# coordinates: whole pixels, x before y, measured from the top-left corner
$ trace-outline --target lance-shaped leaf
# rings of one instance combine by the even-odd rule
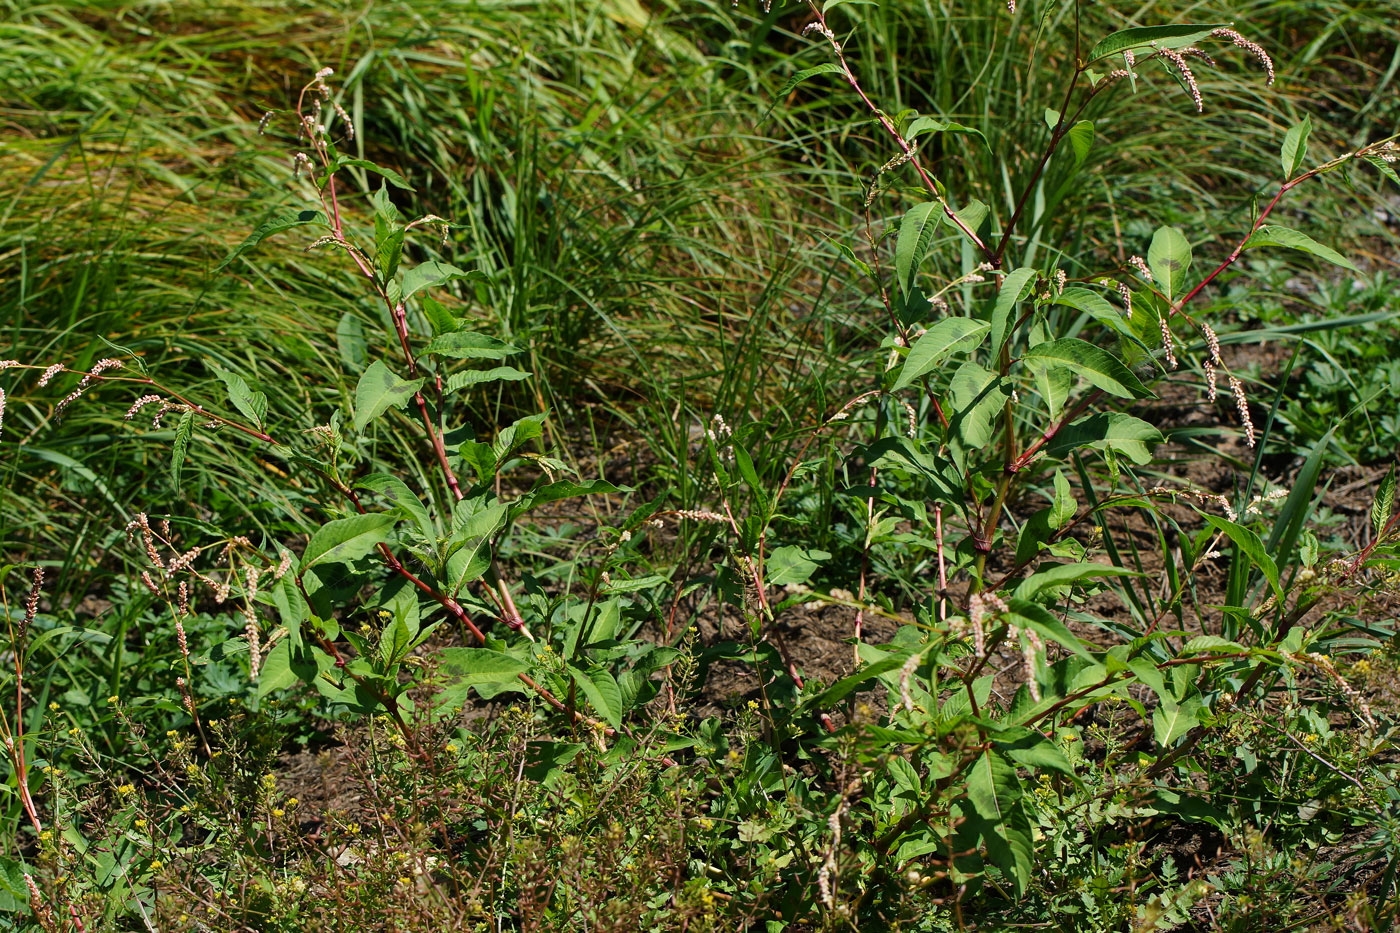
[[[1160,47],[1175,49],[1187,47],[1209,36],[1213,30],[1230,25],[1229,24],[1186,24],[1127,28],[1114,33],[1101,40],[1093,47],[1085,61],[1090,63],[1109,56],[1130,50],[1149,47],[1154,44]]]
[[[991,322],[992,349],[994,356],[1000,351],[1006,339],[1015,305],[1024,299],[1035,283],[1036,271],[1031,267],[1022,267],[1011,272],[1004,279],[998,292],[992,309]]]
[[[445,262],[429,261],[418,265],[403,274],[402,283],[391,283],[388,290],[391,301],[397,303],[407,300],[424,289],[439,287],[453,281],[465,279],[476,281],[486,281],[486,276],[478,270],[466,271]]]
[[[1169,302],[1181,295],[1192,260],[1192,249],[1190,243],[1178,228],[1163,226],[1155,232],[1149,248],[1147,260],[1153,276]]]
[[[1026,363],[1037,362],[1064,366],[1096,387],[1118,397],[1138,399],[1152,397],[1151,393],[1125,365],[1107,351],[1078,338],[1063,338],[1039,344],[1029,350],[1023,359]]]
[[[421,389],[425,379],[403,380],[381,361],[375,361],[361,377],[356,387],[354,424],[357,430],[363,431],[366,426],[390,407],[401,407]]]
[[[1249,562],[1263,573],[1275,596],[1282,597],[1279,574],[1276,564],[1267,552],[1263,543],[1255,532],[1243,526],[1214,515],[1196,510],[1213,526],[1226,534]]]
[[[911,347],[898,377],[891,391],[899,391],[930,371],[951,354],[974,350],[984,340],[990,326],[985,322],[967,318],[945,318],[935,324],[916,340]]]
[[[1055,459],[1063,459],[1076,450],[1086,448],[1117,451],[1140,465],[1150,464],[1155,447],[1165,439],[1159,430],[1147,422],[1122,412],[1102,412],[1079,420],[1062,428],[1046,446],[1046,455]]]
[[[1371,511],[1371,519],[1373,527],[1373,533],[1377,538],[1381,536],[1393,512],[1396,495],[1396,467],[1392,465],[1379,486]]]
[[[779,100],[785,97],[801,83],[820,74],[837,73],[841,72],[841,67],[837,64],[828,62],[802,70],[793,75],[775,94],[775,98]]]
[[[237,258],[255,246],[268,236],[289,228],[303,225],[314,224],[328,227],[325,215],[319,211],[294,209],[280,213],[258,227],[216,267],[215,272],[222,270]]]
[[[519,348],[491,336],[474,332],[459,331],[443,334],[433,339],[423,352],[458,359],[478,359],[501,360],[508,356],[522,352]]]
[[[1356,266],[1344,256],[1332,248],[1319,243],[1300,231],[1277,225],[1263,225],[1245,241],[1243,248],[1247,249],[1265,246],[1285,247],[1306,252],[1352,271],[1357,271]]]
[[[939,206],[931,201],[913,206],[902,218],[896,244],[896,273],[901,292],[907,296],[913,287],[918,268],[937,229],[937,222],[933,215]]]
[[[301,565],[302,571],[321,563],[352,561],[368,555],[376,546],[389,540],[397,517],[394,512],[380,512],[355,515],[328,522],[315,532],[302,556]]]
[[[1281,148],[1281,161],[1285,180],[1291,179],[1296,173],[1306,157],[1307,147],[1307,141],[1311,131],[1311,117],[1305,116],[1303,120],[1288,130]]]

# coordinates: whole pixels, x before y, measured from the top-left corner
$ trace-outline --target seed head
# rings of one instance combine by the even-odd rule
[[[1210,400],[1213,401],[1217,398],[1217,375],[1215,365],[1210,359],[1203,363],[1203,369],[1206,377]]]
[[[1131,318],[1132,314],[1132,294],[1126,285],[1121,282],[1116,282],[1116,287],[1125,309],[1125,316]]]
[[[1203,111],[1203,104],[1202,97],[1193,72],[1180,52],[1171,49],[1155,47],[1156,53],[1169,60],[1177,69],[1188,88],[1198,113]]]
[[[1266,84],[1270,86],[1275,82],[1274,66],[1268,53],[1258,44],[1244,37],[1234,29],[1226,28],[1221,28],[1213,31],[1213,36],[1230,40],[1236,46],[1242,48],[1251,53],[1264,67],[1268,75]]]
[[[1141,256],[1135,255],[1129,258],[1129,264],[1149,283],[1153,282],[1153,277],[1147,264]]]
[[[1238,378],[1231,374],[1229,381],[1232,393],[1235,399],[1241,422],[1245,429],[1247,446],[1253,449],[1255,442],[1255,434],[1244,389]]]
[[[1161,334],[1164,346],[1166,360],[1170,369],[1175,370],[1178,364],[1174,351],[1174,344],[1171,332],[1166,317],[1159,318]]]
[[[38,387],[46,387],[51,380],[57,375],[65,369],[62,363],[54,364],[45,369],[38,382]]]

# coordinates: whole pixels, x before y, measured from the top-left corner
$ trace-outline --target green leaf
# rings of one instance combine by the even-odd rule
[[[1226,534],[1251,564],[1262,572],[1276,596],[1282,597],[1279,580],[1279,574],[1275,563],[1266,551],[1263,543],[1255,532],[1243,526],[1214,515],[1197,510],[1213,527]]]
[[[302,556],[301,563],[302,572],[317,564],[357,560],[369,554],[380,544],[389,541],[397,515],[393,512],[359,514],[328,522],[314,533]]]
[[[1199,717],[1203,707],[1203,700],[1197,696],[1192,696],[1178,703],[1175,699],[1162,698],[1153,713],[1154,736],[1157,743],[1163,749],[1168,748],[1189,730],[1199,723]]]
[[[283,639],[271,649],[268,655],[262,662],[257,683],[257,696],[260,700],[269,694],[289,688],[298,682],[299,677],[291,664],[291,643],[289,639]]]
[[[819,694],[804,701],[804,708],[815,710],[827,709],[838,702],[862,684],[866,683],[885,673],[900,668],[907,659],[903,656],[896,655],[882,658],[858,669],[853,673],[835,682]]]
[[[354,423],[357,430],[361,431],[390,407],[403,407],[421,388],[425,379],[403,380],[381,361],[375,361],[359,379],[355,394],[355,412]]]
[[[1371,520],[1375,537],[1379,539],[1384,531],[1393,511],[1396,495],[1396,468],[1393,463],[1379,486],[1371,511]]]
[[[1285,180],[1289,180],[1294,176],[1305,159],[1307,150],[1307,141],[1311,131],[1311,122],[1310,117],[1305,115],[1302,121],[1288,130],[1281,148],[1281,162]]]
[[[385,626],[381,634],[379,649],[380,658],[385,665],[391,665],[401,660],[409,647],[412,636],[405,619],[396,617],[392,623]]]
[[[985,322],[967,318],[952,317],[938,321],[913,343],[891,391],[897,391],[909,385],[935,367],[945,358],[955,353],[971,351],[980,345],[989,329],[989,325]]]
[[[1077,509],[1077,503],[1068,480],[1061,470],[1056,470],[1054,477],[1054,494],[1052,508],[1048,519],[1050,528],[1057,530],[1073,517]]]
[[[459,331],[443,334],[432,340],[423,352],[456,359],[483,359],[498,360],[522,352],[519,348],[491,336],[472,332]]]
[[[970,450],[985,447],[995,434],[995,419],[1005,404],[1008,394],[998,376],[969,360],[957,370],[950,381],[948,396],[954,416],[952,427],[956,426],[958,435]]]
[[[1156,446],[1165,440],[1160,431],[1149,423],[1122,412],[1102,412],[1072,423],[1061,429],[1045,448],[1047,456],[1056,459],[1065,459],[1074,451],[1088,448],[1122,453],[1140,466],[1150,463]]]
[[[437,530],[424,504],[402,479],[389,473],[375,473],[361,479],[354,485],[373,491],[384,497],[407,517],[414,520],[425,540],[432,541],[437,537]]]
[[[194,411],[186,411],[181,417],[176,427],[172,448],[171,469],[171,475],[172,485],[176,492],[180,492],[182,470],[185,462],[190,441],[192,436],[194,415]]]
[[[245,380],[239,375],[222,369],[216,366],[209,366],[224,384],[232,404],[242,414],[260,428],[263,424],[267,407],[267,398],[264,393],[252,391]]]
[[[1108,327],[1123,337],[1141,345],[1141,341],[1122,312],[1117,309],[1100,294],[1082,287],[1069,287],[1051,300],[1053,304],[1067,306],[1086,313],[1096,321]]]
[[[935,202],[926,202],[913,206],[902,218],[896,244],[896,274],[901,293],[907,296],[911,294],[916,278],[919,265],[922,261],[938,225],[932,215],[940,208]]]
[[[1037,389],[1045,402],[1051,418],[1059,418],[1074,384],[1074,377],[1069,369],[1059,366],[1040,365],[1032,367],[1033,374]]]
[[[1074,635],[1062,621],[1043,606],[1031,602],[1026,598],[1016,595],[1008,604],[1011,609],[1010,620],[1022,628],[1030,628],[1043,637],[1054,641],[1085,660],[1094,661],[1093,655],[1083,641]],[[1065,565],[1071,567],[1101,565],[1084,565]],[[1036,584],[1037,590],[1043,588]]]
[[[1033,846],[1030,829],[1020,802],[1022,794],[1014,767],[999,755],[985,751],[968,772],[967,793],[974,810],[984,823],[981,829],[989,858],[1012,880],[1018,895],[1025,891],[1033,863]]]
[[[465,279],[476,281],[486,281],[486,276],[478,270],[466,271],[448,263],[437,261],[429,261],[420,264],[404,273],[402,283],[390,289],[390,298],[395,304],[405,301],[424,289],[439,287],[453,281]]]
[[[546,503],[581,496],[614,494],[631,491],[603,480],[592,480],[581,483],[569,480],[563,480],[538,487],[525,495],[511,505],[510,514],[512,520],[519,515]]]
[[[1002,282],[994,303],[991,316],[992,342],[992,350],[994,358],[999,353],[1006,339],[1016,304],[1022,301],[1033,287],[1037,272],[1031,267],[1021,267],[1008,274]]]
[[[1179,228],[1163,226],[1156,231],[1149,247],[1147,262],[1155,280],[1169,302],[1173,301],[1181,294],[1192,260],[1192,247]]]
[[[1173,25],[1129,28],[1114,33],[1099,41],[1088,54],[1086,64],[1125,51],[1148,47],[1155,43],[1159,47],[1179,50],[1209,36],[1213,30],[1229,26],[1229,24],[1181,24]]]
[[[600,668],[594,669],[591,673],[586,674],[570,664],[567,668],[597,713],[616,729],[621,729],[623,708],[620,688],[611,674]]]
[[[1063,338],[1039,344],[1029,350],[1023,358],[1025,362],[1041,361],[1066,367],[1099,389],[1119,397],[1137,399],[1151,397],[1151,393],[1124,364],[1105,350],[1078,338]]]
[[[314,224],[322,226],[328,226],[325,215],[319,211],[292,209],[281,213],[259,226],[236,248],[223,259],[215,269],[216,272],[221,271],[241,255],[251,249],[267,237],[283,230],[298,226]]]
[[[1313,255],[1352,271],[1357,271],[1356,265],[1335,250],[1317,242],[1307,235],[1295,230],[1277,225],[1264,225],[1252,234],[1243,245],[1243,249],[1265,246],[1272,246],[1296,249]]]
[[[506,366],[484,370],[471,370],[455,373],[449,376],[444,385],[444,393],[449,394],[468,387],[499,381],[520,381],[530,377],[531,373]]]
[[[796,546],[789,545],[776,548],[768,557],[764,564],[765,577],[768,584],[774,586],[805,583],[816,570],[821,562],[829,559],[832,555],[828,552],[820,550],[806,550]]]
[[[842,71],[841,67],[837,64],[828,62],[798,72],[786,81],[775,95],[775,100],[780,100],[784,98],[801,83],[820,74],[838,73]]]
[[[439,650],[436,654],[440,671],[447,676],[449,683],[438,695],[434,704],[439,708],[449,708],[462,705],[470,688],[478,685],[510,683],[529,670],[529,664],[515,657],[487,648],[450,647]]]
[[[380,175],[390,184],[400,189],[411,191],[415,190],[398,172],[364,159],[339,157],[333,162],[331,167],[332,171],[347,167],[359,168]]]
[[[22,916],[28,914],[29,893],[24,878],[26,873],[24,863],[5,856],[0,856],[0,912]],[[13,921],[19,929],[18,916]]]
[[[950,121],[943,121],[930,117],[920,117],[911,121],[905,129],[904,134],[905,139],[911,141],[921,134],[945,132],[960,133],[975,135],[982,139],[983,143],[988,144],[984,134],[977,128]]]
[[[1070,144],[1074,157],[1074,166],[1076,170],[1083,165],[1092,149],[1095,133],[1094,121],[1082,120],[1077,123],[1066,133],[1066,137]]]
[[[1090,562],[1054,565],[1036,573],[1021,582],[1013,593],[1013,599],[1031,600],[1045,588],[1069,585],[1088,579],[1099,577],[1141,576],[1137,572],[1113,565]]]
[[[995,746],[997,750],[1011,760],[1032,770],[1053,771],[1068,776],[1076,785],[1083,785],[1072,765],[1058,746],[1040,734],[1032,732],[1028,735],[1013,742],[996,742]]]

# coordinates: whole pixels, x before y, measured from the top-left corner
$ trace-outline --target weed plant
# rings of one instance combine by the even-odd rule
[[[243,236],[179,235],[172,213],[207,210],[188,181],[151,226],[130,223],[142,209],[70,193],[123,181],[129,203],[144,197],[131,161],[96,171],[27,143],[32,172],[12,203],[20,262],[11,353],[0,364],[0,437],[10,473],[3,592],[14,690],[2,716],[12,854],[0,862],[0,899],[17,925],[46,929],[1066,929],[1387,929],[1397,921],[1400,814],[1395,735],[1397,533],[1393,425],[1372,408],[1389,390],[1365,327],[1393,342],[1394,302],[1334,219],[1400,178],[1391,105],[1342,88],[1324,98],[1345,120],[1277,120],[1269,88],[1320,58],[1317,43],[1258,45],[1243,22],[1130,19],[1104,5],[1016,5],[983,14],[832,2],[676,20],[567,4],[442,27],[441,48],[375,39],[289,92],[264,83],[262,120],[211,99],[237,158],[225,182],[271,182]],[[82,109],[58,110],[35,21],[106,47],[86,18],[56,5],[9,26],[25,107],[86,148],[85,111],[198,161],[131,100],[194,100],[198,87],[106,77]],[[30,198],[91,210],[87,247],[36,238]],[[1280,299],[1300,263],[1346,270],[1295,318]],[[1360,522],[1339,519],[1326,467],[1341,460],[1362,469]],[[1386,21],[1334,4],[1330,34],[1357,42],[1394,36]],[[1373,46],[1358,46],[1339,68],[1369,87],[1394,79]],[[171,40],[227,69],[218,28]],[[675,95],[640,78],[669,69],[687,75]],[[216,309],[224,297],[273,309],[233,317]],[[619,470],[616,435],[647,452]],[[918,33],[949,37],[937,62]],[[114,321],[149,312],[150,329]]]

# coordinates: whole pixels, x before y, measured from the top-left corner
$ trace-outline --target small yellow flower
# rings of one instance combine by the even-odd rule
[[[276,818],[280,818],[285,816],[285,810],[281,808],[274,808],[272,811],[272,815]]]
[[[117,789],[118,793],[123,796],[128,796],[135,793],[135,787],[131,784],[122,784]]]
[[[174,738],[178,736],[178,731],[173,729],[166,732],[166,736],[169,738]]]
[[[445,752],[449,754],[457,754],[459,750],[458,746],[454,743],[448,743],[445,747]]]
[[[60,705],[56,702],[50,702],[48,706],[49,710],[55,712],[60,711]]]
[[[120,702],[120,698],[116,695],[112,695],[107,698],[108,705],[116,705]]]
[[[142,830],[146,830],[148,823],[144,818],[134,820],[134,825],[137,829]]]
[[[42,842],[48,842],[52,840],[53,836],[51,831],[46,830],[41,832],[39,837]]]
[[[297,806],[299,802],[298,798],[292,797],[287,800],[285,805],[289,808],[293,808]]]
[[[152,871],[156,871],[160,870],[163,866],[163,861],[159,859],[151,861],[150,868]]]
[[[68,730],[68,735],[71,737],[76,737],[80,735],[81,731],[77,726]]]
[[[411,879],[407,877],[401,877],[397,880],[400,885],[407,885],[411,884]]]
[[[356,822],[352,822],[347,824],[345,828],[347,833],[352,834],[358,834],[360,831],[360,825]]]
[[[187,813],[191,812],[192,808],[189,804],[183,804],[179,809],[180,813]]]

